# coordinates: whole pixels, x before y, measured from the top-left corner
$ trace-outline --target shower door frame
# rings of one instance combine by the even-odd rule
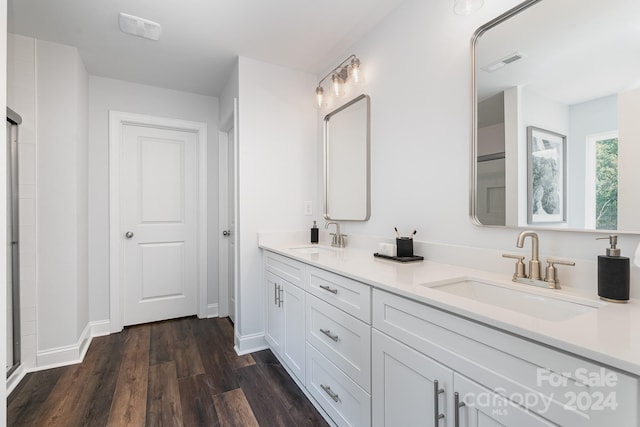
[[[11,227],[7,226],[8,235],[7,236],[8,254],[11,258],[12,314],[13,361],[7,361],[7,365],[11,363],[7,370],[7,379],[20,366],[21,358],[20,304],[19,223],[19,198],[18,175],[18,127],[22,121],[21,117],[7,106],[7,210],[8,218],[11,222]]]

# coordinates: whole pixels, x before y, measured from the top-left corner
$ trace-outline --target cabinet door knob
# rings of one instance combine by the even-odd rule
[[[438,380],[434,380],[433,385],[434,383],[434,425],[435,427],[439,427],[439,420],[444,418],[445,416],[444,414],[440,414],[439,411],[439,395],[443,393],[444,393],[444,389],[439,388],[439,384]]]
[[[226,237],[231,235],[231,231],[229,230],[225,230],[221,233],[224,234],[222,235]]]
[[[130,231],[127,231],[125,234],[125,236],[127,239],[131,239],[134,235],[134,233]]]

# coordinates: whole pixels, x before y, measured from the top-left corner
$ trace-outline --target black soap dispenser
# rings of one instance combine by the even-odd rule
[[[597,240],[604,239],[608,239],[610,243],[610,247],[606,249],[606,255],[602,255],[598,256],[598,294],[602,300],[619,303],[623,303],[629,301],[630,287],[630,261],[628,257],[623,257],[619,248],[616,247],[618,236],[614,235],[607,237],[597,238]]]
[[[310,241],[312,244],[320,242],[319,241],[319,231],[315,219],[311,228]]]

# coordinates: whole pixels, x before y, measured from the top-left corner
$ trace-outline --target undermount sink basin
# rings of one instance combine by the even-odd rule
[[[584,303],[566,300],[513,289],[493,284],[470,279],[462,280],[433,286],[429,286],[433,289],[509,310],[550,321],[562,321],[570,319],[581,314],[591,312],[599,307],[597,302],[584,301]]]
[[[292,247],[288,249],[294,252],[304,254],[310,254],[331,253],[335,253],[337,249],[330,247],[326,246],[312,245],[307,246],[302,246]]]

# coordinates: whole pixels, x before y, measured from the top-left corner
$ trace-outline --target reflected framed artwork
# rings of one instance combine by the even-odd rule
[[[528,212],[528,224],[551,223],[566,223],[566,167],[565,163],[566,151],[566,136],[555,132],[535,127],[529,126],[527,130]]]

